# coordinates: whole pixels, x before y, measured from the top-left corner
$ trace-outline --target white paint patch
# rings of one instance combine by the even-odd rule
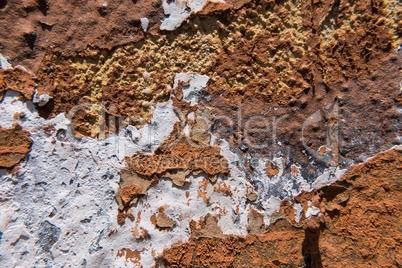
[[[174,88],[178,86],[179,81],[181,81],[185,82],[183,86],[183,99],[191,103],[191,105],[194,105],[198,103],[198,97],[201,91],[205,89],[209,80],[209,77],[205,75],[179,73],[175,75],[174,82]]]
[[[294,204],[295,214],[295,218],[296,222],[299,222],[300,220],[303,209],[302,205],[300,203],[296,203]]]
[[[329,185],[337,181],[338,180],[346,173],[347,169],[341,169],[337,167],[333,167],[335,168],[329,168],[324,171],[322,175],[321,175],[313,182],[311,190],[321,188],[321,187]]]
[[[197,220],[209,213],[218,218],[218,223],[224,234],[246,235],[249,206],[246,202],[247,181],[231,162],[232,177],[218,179],[217,183],[225,183],[231,187],[232,195],[227,196],[214,190],[212,184],[208,183],[205,190],[199,183],[208,179],[201,176],[190,176],[189,181],[182,189],[172,185],[171,180],[161,179],[160,183],[148,190],[148,195],[132,208],[132,212],[136,219],[132,222],[128,219],[122,227],[117,224],[117,204],[113,197],[118,190],[119,176],[119,169],[125,167],[124,158],[138,151],[152,154],[156,147],[168,137],[178,119],[174,112],[171,100],[165,104],[157,104],[150,124],[139,130],[132,126],[122,129],[119,134],[112,134],[102,140],[87,138],[78,139],[73,136],[71,122],[63,113],[48,121],[39,116],[32,103],[18,100],[19,94],[8,90],[0,106],[0,117],[1,127],[10,127],[16,122],[31,133],[33,144],[26,161],[22,163],[17,174],[9,175],[3,170],[0,174],[0,191],[3,200],[0,204],[0,225],[2,236],[0,247],[2,254],[0,261],[2,267],[35,267],[46,266],[61,267],[70,265],[92,267],[132,267],[140,265],[151,268],[154,264],[154,256],[159,254],[174,243],[187,240],[190,236],[189,220]],[[164,212],[176,221],[176,225],[171,231],[161,231],[155,228],[149,219],[162,205],[170,205]],[[122,257],[116,257],[117,251],[123,248],[140,251],[141,261],[136,265]],[[134,238],[131,232],[134,227],[147,229],[151,238],[139,241]],[[43,131],[43,127],[54,124],[55,133],[48,135]],[[23,112],[25,117],[16,121],[12,118],[15,112]],[[198,191],[204,191],[209,201],[208,205],[198,195]],[[225,154],[233,156],[226,145]],[[112,229],[116,232],[108,236]]]
[[[145,33],[148,29],[149,25],[149,20],[145,17],[144,17],[140,19],[141,25],[142,28]]]
[[[188,137],[190,136],[190,131],[189,126],[187,123],[183,130],[184,134]]]
[[[69,267],[113,267],[136,266],[123,257],[116,258],[117,251],[122,248],[139,251],[141,258],[137,266],[151,267],[155,264],[153,254],[158,254],[178,241],[187,241],[190,236],[189,220],[197,220],[209,213],[218,218],[218,223],[224,234],[247,235],[247,219],[250,206],[246,201],[247,188],[252,186],[240,168],[238,155],[232,152],[227,141],[212,137],[211,144],[218,143],[221,147],[221,153],[228,161],[230,176],[218,178],[217,184],[224,183],[230,186],[232,195],[228,196],[214,191],[212,184],[207,183],[205,189],[201,184],[206,178],[202,175],[189,177],[184,187],[175,187],[169,179],[161,179],[158,185],[150,188],[147,196],[131,208],[136,221],[127,220],[123,227],[116,224],[117,206],[114,196],[118,189],[119,170],[125,166],[124,157],[133,155],[137,151],[152,154],[161,143],[169,137],[175,123],[179,120],[174,112],[171,99],[165,104],[157,104],[150,124],[139,130],[131,125],[123,129],[117,134],[112,134],[102,140],[88,138],[74,139],[70,120],[62,113],[51,120],[40,118],[32,103],[18,100],[18,93],[8,91],[0,105],[0,125],[9,129],[15,121],[30,132],[33,141],[32,150],[15,175],[10,175],[0,169],[0,229],[2,236],[0,243],[0,267]],[[286,193],[288,197],[297,195],[303,190],[309,191],[329,184],[340,178],[344,171],[339,169],[328,170],[311,185],[299,173],[283,179],[286,158],[279,157],[272,160],[280,169],[277,176],[269,178],[264,171],[266,160],[260,159],[252,179],[260,186],[259,201],[264,210],[264,223],[269,224],[271,214],[279,210],[281,199],[275,194]],[[193,105],[198,103],[198,94],[206,87],[209,77],[201,75],[177,74],[174,81],[175,88],[180,80],[189,83],[183,88],[184,98]],[[164,212],[177,223],[170,231],[158,231],[149,219],[164,205],[170,205]],[[134,227],[147,229],[151,238],[139,241],[134,238],[131,232]],[[47,135],[42,128],[54,123],[55,134]],[[296,221],[301,219],[302,205],[295,203]],[[306,212],[306,217],[319,214],[319,208],[311,207]],[[12,116],[17,112],[23,112],[25,117],[16,121]],[[202,190],[210,201],[207,205],[199,195]],[[294,182],[298,185],[298,189],[292,188]],[[117,231],[108,237],[111,230]],[[50,246],[47,241],[55,241]]]
[[[123,137],[129,141],[129,142],[122,144],[124,147],[120,148],[123,152],[119,154],[121,159],[126,156],[130,156],[139,151],[152,154],[155,150],[162,142],[168,138],[170,134],[173,129],[173,125],[179,120],[173,110],[173,103],[170,99],[166,104],[157,103],[153,116],[151,120],[151,124],[145,126],[139,130],[135,127],[131,126],[126,127],[125,131],[120,131],[124,133],[119,134],[119,138]]]
[[[316,216],[317,215],[321,212],[320,209],[314,206],[309,208],[308,208],[305,214],[306,219],[312,216]]]
[[[189,224],[190,220],[198,221],[208,213],[218,218],[218,223],[221,227],[223,232],[227,234],[244,235],[247,233],[244,220],[234,223],[232,217],[233,214],[232,209],[238,205],[242,206],[241,201],[236,198],[214,192],[213,187],[210,183],[207,184],[206,195],[211,198],[209,204],[206,204],[203,199],[198,196],[198,190],[204,191],[204,187],[198,185],[202,184],[203,180],[208,180],[203,176],[190,176],[190,183],[188,183],[182,188],[173,186],[171,180],[165,179],[160,180],[159,184],[153,187],[148,190],[148,195],[137,204],[132,210],[135,216],[140,214],[141,219],[138,223],[134,222],[128,222],[122,227],[126,231],[119,232],[113,237],[113,241],[118,240],[124,241],[126,247],[139,250],[145,249],[141,254],[141,258],[143,267],[151,267],[153,263],[152,251],[158,254],[162,253],[163,249],[171,247],[175,243],[182,241],[187,241],[191,235]],[[152,215],[157,215],[159,206],[169,205],[169,207],[163,212],[176,222],[176,226],[170,230],[166,231],[161,231],[155,228],[150,219]],[[136,227],[146,229],[149,233],[152,239],[134,242],[132,237],[127,237],[128,231]],[[225,182],[233,185],[226,180],[218,179],[217,183]],[[232,188],[235,188],[235,183]],[[186,196],[187,191],[188,197]]]
[[[102,140],[88,138],[78,139],[73,137],[70,121],[62,113],[49,121],[39,117],[32,103],[18,100],[19,93],[7,91],[0,107],[0,127],[10,127],[16,122],[31,133],[32,149],[16,175],[9,175],[3,171],[0,174],[0,192],[3,200],[0,204],[0,229],[2,233],[0,267],[40,267],[44,265],[59,267],[71,265],[93,267],[114,267],[116,263],[115,257],[118,249],[124,246],[133,249],[133,239],[128,243],[124,240],[108,240],[107,234],[114,228],[118,230],[126,228],[118,226],[116,219],[117,213],[117,205],[113,195],[118,191],[119,169],[125,167],[123,157],[132,155],[138,150],[150,153],[163,141],[168,137],[178,119],[174,113],[171,100],[164,105],[157,104],[151,124],[139,130],[131,126],[124,128],[118,135],[113,134]],[[51,136],[45,133],[42,128],[53,123],[56,130]],[[16,121],[12,118],[15,112],[23,112],[25,117]],[[54,240],[54,245],[45,245],[43,241]],[[131,237],[131,232],[125,232],[121,237]],[[44,234],[51,234],[54,235],[47,239]],[[138,141],[132,138],[138,134]],[[158,239],[157,234],[153,239]]]
[[[0,65],[1,69],[7,69],[12,68],[11,64],[7,58],[5,57],[0,53]]]
[[[194,119],[195,118],[194,113],[195,112],[190,112],[189,114],[188,112],[187,118],[190,119]]]
[[[160,28],[162,30],[166,30],[171,31],[177,29],[182,23],[184,21],[189,17],[192,12],[197,12],[201,10],[208,1],[208,0],[181,0],[172,1],[169,3],[165,0],[163,0],[162,4],[164,11],[165,17],[162,21]],[[213,1],[209,0],[212,2],[225,2],[222,0],[217,0]]]

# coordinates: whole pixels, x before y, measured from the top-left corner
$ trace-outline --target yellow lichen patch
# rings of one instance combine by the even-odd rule
[[[303,25],[303,17],[302,8],[305,3],[301,1],[286,1],[280,5],[270,2],[265,2],[239,11],[234,21],[221,31],[229,31],[225,40],[236,40],[230,44],[223,43],[223,49],[212,65],[206,69],[205,73],[211,77],[210,92],[221,95],[236,102],[244,100],[250,96],[270,103],[277,96],[286,94],[290,91],[298,93],[309,86],[300,72],[300,61],[306,56],[308,51],[307,40],[308,34],[311,30]],[[221,27],[218,23],[216,27]]]
[[[322,38],[321,46],[325,45],[332,41],[336,41],[341,36],[349,31],[356,31],[361,24],[371,20],[370,16],[361,12],[362,6],[359,2],[352,4],[347,1],[335,1],[321,23],[320,37]],[[394,49],[399,46],[399,39],[398,24],[401,25],[402,5],[399,1],[389,0],[380,0],[378,1],[372,1],[372,13],[377,13],[381,15],[374,23],[378,25],[385,25],[391,32],[393,37],[392,46]],[[342,14],[340,12],[345,10],[349,11]]]
[[[393,0],[384,0],[383,5],[382,12],[385,18],[386,19],[379,19],[378,23],[383,23],[383,20],[384,21],[391,31],[394,39],[393,40],[394,47],[396,47],[400,45],[400,38],[402,34],[402,5],[401,1]],[[377,3],[377,0],[372,2]]]
[[[101,111],[103,107],[107,114],[126,117],[135,116],[134,122],[127,122],[140,127],[148,123],[158,102],[168,101],[174,76],[177,72],[200,73],[211,63],[212,57],[218,53],[221,48],[221,38],[217,30],[204,34],[197,30],[193,30],[186,34],[154,36],[142,41],[117,48],[111,52],[88,49],[83,56],[65,57],[61,54],[51,54],[46,56],[39,75],[40,79],[40,87],[44,88],[54,96],[55,100],[54,115],[69,108],[75,104],[89,104],[90,108],[86,112],[92,117],[97,118],[86,122],[88,131],[92,137],[99,134],[101,122]]]
[[[244,71],[238,72],[234,75],[228,72],[219,75],[215,72],[211,73],[212,81],[216,81],[216,85],[220,87],[224,90],[236,91],[240,93],[244,92],[247,84],[259,81],[265,90],[255,90],[252,94],[263,95],[268,95],[273,93],[277,93],[291,86],[287,80],[289,74],[295,69],[295,65],[306,50],[305,41],[306,43],[307,29],[302,26],[302,16],[301,9],[302,1],[287,1],[283,6],[275,6],[265,3],[261,4],[254,10],[246,10],[239,16],[237,20],[228,27],[230,33],[228,38],[228,42],[233,39],[237,42],[227,43],[224,44],[224,49],[233,53],[235,50],[240,58],[244,52],[251,57],[241,64],[245,66]],[[245,51],[242,53],[237,46],[247,46],[247,40],[253,48],[251,54]],[[269,81],[263,79],[264,73],[276,73]],[[291,42],[291,47],[286,44]]]
[[[133,124],[140,126],[148,123],[154,110],[156,103],[166,101],[170,92],[170,86],[176,73],[180,72],[191,73],[204,73],[210,76],[214,84],[221,86],[222,90],[229,88],[241,91],[251,80],[258,81],[261,77],[261,67],[264,71],[274,68],[278,68],[278,61],[286,60],[287,64],[281,63],[279,76],[273,88],[280,90],[288,85],[282,80],[292,68],[296,58],[300,57],[305,37],[301,31],[301,21],[300,2],[297,7],[290,1],[282,8],[291,15],[287,20],[288,26],[277,21],[282,19],[276,15],[278,7],[264,4],[257,8],[257,11],[246,11],[238,16],[234,16],[235,21],[227,26],[216,19],[202,21],[198,19],[191,22],[193,27],[186,32],[178,35],[172,34],[153,36],[135,43],[120,47],[111,52],[92,50],[83,55],[74,57],[66,57],[54,54],[49,61],[44,61],[49,68],[60,70],[50,82],[53,92],[66,92],[65,88],[58,85],[74,81],[78,84],[72,92],[76,103],[84,103],[98,104],[88,111],[91,116],[98,116],[100,110],[99,105],[112,105],[116,111],[106,111],[112,114],[127,116],[135,115],[144,120],[138,120]],[[299,41],[293,45],[294,49],[290,51],[278,48],[278,44],[273,44],[265,52],[255,51],[255,61],[247,72],[240,73],[232,77],[218,74],[212,69],[208,68],[214,65],[216,59],[222,51],[230,51],[246,40],[255,39],[273,28],[281,33],[276,39],[286,38]],[[97,135],[100,122],[95,120],[90,128],[91,136]],[[220,85],[222,76],[225,82]],[[212,27],[207,27],[201,24],[207,24]]]

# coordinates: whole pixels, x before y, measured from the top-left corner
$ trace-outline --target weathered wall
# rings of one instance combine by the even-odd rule
[[[85,1],[0,1],[0,178],[0,267],[275,267],[345,267],[401,267],[401,169],[402,53],[400,47],[402,5],[397,1],[323,1],[259,0],[251,1]]]

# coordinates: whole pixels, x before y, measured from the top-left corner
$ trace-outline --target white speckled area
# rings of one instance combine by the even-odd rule
[[[163,0],[162,5],[163,5],[164,13],[166,17],[162,21],[160,28],[162,30],[166,30],[171,31],[177,29],[182,23],[185,20],[189,17],[192,12],[196,12],[201,10],[206,3],[211,0],[191,0],[185,1],[181,0],[175,1],[170,1],[170,2]],[[213,2],[225,2],[222,0],[210,1]]]
[[[401,227],[402,127],[402,59],[401,46],[402,26],[400,1],[343,1],[161,0],[81,1],[24,0],[20,1],[0,1],[0,186],[0,267],[285,267],[402,267]]]
[[[119,169],[124,167],[123,158],[137,152],[152,153],[159,144],[168,137],[178,119],[174,113],[171,100],[164,105],[157,105],[151,124],[139,130],[131,126],[126,127],[117,135],[113,134],[102,140],[87,138],[78,139],[73,136],[70,122],[63,113],[48,121],[39,117],[32,103],[18,100],[19,93],[8,91],[0,106],[1,127],[7,128],[16,122],[31,133],[33,144],[32,150],[16,174],[10,175],[2,171],[0,189],[2,197],[0,220],[2,236],[0,247],[2,254],[0,261],[4,267],[43,267],[50,266],[59,267],[71,265],[77,267],[111,267],[134,266],[132,262],[126,262],[125,257],[116,258],[117,251],[122,248],[141,251],[141,258],[138,263],[146,267],[154,266],[154,257],[176,242],[185,241],[190,237],[189,221],[199,219],[209,213],[216,216],[221,215],[218,222],[225,234],[245,235],[247,226],[246,183],[244,177],[238,176],[236,168],[232,167],[232,178],[218,178],[217,184],[224,181],[230,185],[233,195],[227,196],[215,192],[211,183],[204,190],[211,201],[207,204],[198,195],[201,181],[207,179],[201,175],[188,178],[188,183],[182,188],[175,187],[170,180],[162,179],[159,184],[148,190],[148,195],[132,208],[132,212],[136,219],[121,226],[116,223],[117,204],[114,198],[119,182]],[[158,231],[149,219],[163,205],[169,205],[164,213],[176,221],[176,226],[170,231]],[[189,87],[183,91],[193,94],[188,100],[195,101],[197,92],[207,85],[208,77],[200,76],[189,76],[191,81]],[[131,233],[133,228],[146,228],[151,238],[138,242]],[[52,124],[56,130],[52,135],[46,134],[42,128]],[[236,207],[240,208],[239,220],[234,223],[232,217]],[[12,116],[17,112],[23,112],[25,117],[16,121]],[[228,147],[223,146],[224,154],[230,154]],[[186,75],[181,75],[179,79],[188,79]],[[116,231],[108,237],[111,230]]]
[[[298,163],[293,163],[291,175],[283,176],[287,161],[285,156],[278,156],[270,159],[254,157],[252,174],[246,174],[242,163],[249,155],[234,152],[227,141],[212,135],[211,145],[220,145],[221,153],[228,161],[229,176],[220,175],[215,185],[224,184],[229,186],[231,194],[226,196],[223,192],[217,192],[205,173],[188,176],[183,187],[175,186],[170,179],[161,178],[158,184],[148,189],[148,195],[142,198],[129,209],[135,220],[126,220],[125,224],[119,225],[116,220],[118,208],[115,195],[119,188],[120,179],[119,170],[128,166],[123,159],[139,151],[146,154],[153,154],[159,145],[169,137],[175,123],[180,120],[176,114],[172,98],[164,104],[157,104],[150,124],[138,129],[132,126],[125,127],[118,134],[112,133],[106,139],[76,138],[69,118],[63,113],[48,121],[40,117],[31,101],[22,101],[17,92],[7,90],[0,106],[0,128],[10,128],[16,123],[30,133],[33,143],[31,151],[12,175],[0,169],[0,267],[153,267],[159,254],[176,243],[188,241],[191,235],[189,224],[191,220],[198,221],[209,213],[216,217],[223,234],[246,236],[248,232],[248,216],[251,209],[259,208],[266,225],[270,224],[272,213],[278,211],[283,199],[289,199],[301,193],[326,186],[338,180],[347,170],[336,167],[325,168],[312,182],[303,177]],[[205,75],[177,73],[173,82],[174,89],[182,82],[183,99],[193,105],[198,105],[200,93],[207,88],[209,77]],[[175,222],[174,228],[166,230],[157,229],[152,220],[162,206],[164,213]],[[184,4],[180,2],[168,4],[164,1],[165,12],[174,18]],[[35,95],[32,101],[39,106],[45,105],[51,98],[48,94]],[[320,209],[310,204],[304,214],[305,218],[320,215]],[[265,170],[267,161],[271,161],[278,169],[277,175],[269,176]],[[301,204],[293,203],[296,223],[300,221],[303,211]],[[256,202],[252,204],[247,200],[248,189],[253,189],[258,196]],[[189,1],[191,10],[200,10],[206,1]],[[127,260],[123,248],[138,253],[138,258]],[[149,236],[140,240],[132,232],[145,229]],[[11,68],[9,62],[0,54],[2,69]],[[183,13],[174,22],[176,26],[163,26],[175,28],[187,14]],[[51,134],[45,132],[44,127],[54,125],[55,131]],[[195,112],[189,112],[186,119],[196,119]],[[188,123],[183,131],[189,137],[190,128]],[[23,117],[15,117],[15,113],[24,113]],[[173,23],[165,19],[164,24]],[[144,30],[146,22],[143,18]]]

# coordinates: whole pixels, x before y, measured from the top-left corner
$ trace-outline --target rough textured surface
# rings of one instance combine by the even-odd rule
[[[209,217],[201,224],[201,232],[192,227],[192,236],[188,242],[175,246],[163,252],[162,261],[167,267],[197,267],[201,266],[214,267],[241,267],[249,265],[257,266],[316,267],[360,267],[364,266],[377,267],[399,267],[402,261],[401,257],[402,245],[401,237],[402,231],[400,224],[402,201],[402,190],[400,178],[402,174],[402,150],[398,149],[385,152],[346,173],[340,180],[333,184],[309,193],[304,192],[290,201],[282,203],[280,211],[272,216],[277,219],[267,230],[257,236],[251,232],[248,236],[223,236],[207,225]],[[301,204],[303,208],[300,220],[296,220],[295,213],[292,203]],[[313,216],[308,213],[315,207],[317,211]]]
[[[224,0],[86,1],[19,0],[0,2],[0,267],[208,267],[401,267],[400,193],[402,128],[402,53],[401,49],[402,7],[400,1],[292,0]]]
[[[22,64],[31,70],[36,71],[46,50],[51,49],[59,50],[66,54],[77,53],[89,46],[112,49],[112,47],[142,38],[144,34],[141,28],[140,17],[147,17],[150,21],[150,27],[159,28],[160,20],[164,16],[160,1],[133,1],[129,0],[113,1],[84,1],[62,2],[50,0],[39,1],[31,0],[19,0],[17,1],[2,1],[0,10],[1,28],[1,35],[2,53],[8,56],[13,64]]]
[[[31,148],[32,143],[29,132],[24,131],[20,126],[16,125],[12,128],[8,129],[0,128],[0,168],[11,168],[17,165],[29,152]]]
[[[21,93],[26,99],[31,100],[35,94],[36,84],[31,74],[27,72],[21,68],[10,68],[8,69],[0,69],[0,96],[2,97],[5,91],[9,90],[13,90]]]
[[[278,266],[298,267],[304,265],[302,253],[302,246],[304,233],[302,229],[294,228],[285,220],[281,220],[272,227],[269,234],[258,237],[253,235],[249,235],[245,237],[224,236],[224,238],[215,237],[209,238],[192,238],[187,244],[175,246],[163,253],[163,263],[168,267],[173,267],[176,265],[180,267],[242,267],[250,265],[254,267],[263,266],[269,266],[273,267]]]

